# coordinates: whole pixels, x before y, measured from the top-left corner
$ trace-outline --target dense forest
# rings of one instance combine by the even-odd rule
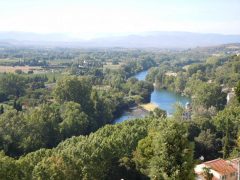
[[[86,50],[80,49],[0,48],[0,62],[2,66],[11,67],[31,66],[42,68],[41,72],[30,71],[26,72],[18,69],[14,72],[1,72],[0,77],[0,179],[10,180],[15,179],[111,179],[177,179],[181,180],[194,179],[194,165],[200,162],[201,155],[206,161],[221,157],[225,158],[238,157],[240,149],[239,123],[240,119],[240,56],[235,53],[240,47],[231,45],[183,50],[162,50],[150,49],[146,50],[128,49],[92,49]],[[164,110],[157,108],[143,118],[127,121],[117,124],[113,124],[115,118],[119,117],[123,112],[131,107],[150,102],[150,94],[154,88],[167,89],[191,97],[191,117],[186,119],[184,115],[185,107],[176,103],[175,112],[172,116],[167,116]],[[144,70],[148,70],[146,81],[140,81],[132,76]],[[235,94],[231,99],[227,99],[229,93]]]

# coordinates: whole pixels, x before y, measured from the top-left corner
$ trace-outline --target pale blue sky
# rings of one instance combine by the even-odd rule
[[[90,37],[96,34],[107,33],[135,33],[149,31],[184,31],[208,33],[240,34],[240,0],[117,0],[42,0],[0,0],[0,31],[19,31],[45,33],[71,33],[80,37],[88,36]]]

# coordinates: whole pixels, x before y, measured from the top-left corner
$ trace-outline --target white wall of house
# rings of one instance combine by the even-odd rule
[[[197,165],[194,169],[195,173],[199,174],[202,173],[203,173],[203,168],[208,166],[204,165],[206,164],[199,164],[201,165]],[[211,172],[214,176],[215,177],[219,179],[221,178],[221,176],[217,171],[210,169],[210,174]]]

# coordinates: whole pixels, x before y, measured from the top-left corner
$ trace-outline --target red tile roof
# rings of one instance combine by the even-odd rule
[[[228,162],[222,159],[216,159],[214,160],[205,162],[202,164],[206,164],[205,165],[213,170],[217,171],[218,173],[222,175],[226,175],[234,172],[237,172],[237,169],[232,166],[234,165],[232,165]]]
[[[229,160],[229,161],[233,166],[236,170],[238,167],[238,163],[240,160],[240,158],[237,158],[233,159]]]

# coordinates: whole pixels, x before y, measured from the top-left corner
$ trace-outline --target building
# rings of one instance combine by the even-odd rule
[[[230,162],[236,170],[237,169],[238,169],[240,158],[234,158],[236,159],[232,159],[226,162]]]
[[[205,180],[204,176],[204,169],[207,168],[209,169],[209,173],[212,174],[212,180],[237,180],[238,176],[238,173],[239,159],[228,160],[224,160],[220,158],[210,161],[204,162],[201,164],[197,165],[194,169],[196,175],[196,179],[199,180]]]

